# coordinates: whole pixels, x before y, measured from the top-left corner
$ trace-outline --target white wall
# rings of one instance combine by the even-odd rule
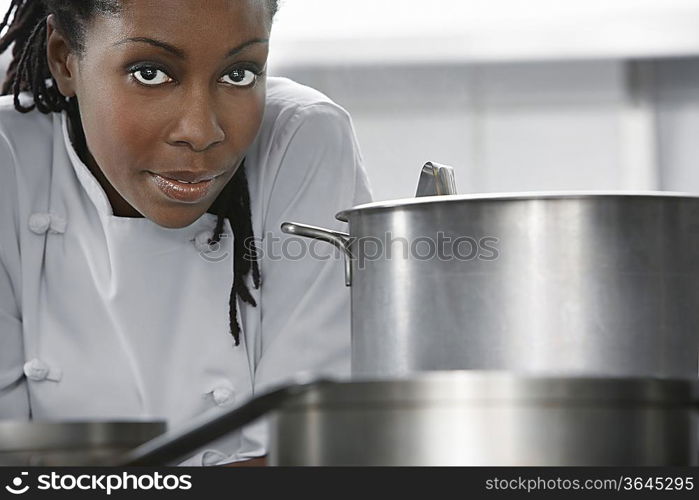
[[[272,64],[333,64],[340,61],[356,64],[395,62],[405,63],[499,61],[555,59],[657,57],[699,54],[699,0],[361,0],[283,0],[275,28]]]
[[[460,192],[578,189],[622,189],[636,187],[627,183],[624,172],[624,116],[628,105],[624,63],[615,61],[577,62],[450,66],[301,68],[287,69],[283,74],[323,90],[351,112],[377,199],[387,199],[414,195],[420,165],[429,160],[450,164],[455,167]]]

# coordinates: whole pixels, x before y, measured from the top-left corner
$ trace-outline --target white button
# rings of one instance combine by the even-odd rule
[[[41,381],[45,380],[58,381],[62,378],[62,372],[58,369],[53,369],[44,362],[36,358],[24,363],[23,370],[27,378],[34,381]]]
[[[215,403],[219,406],[223,406],[234,402],[235,397],[234,390],[229,387],[217,387],[212,391],[212,395]]]
[[[28,224],[30,230],[37,234],[44,234],[48,231],[54,234],[60,234],[65,233],[67,222],[65,218],[57,214],[47,213],[35,213],[30,216]]]
[[[63,234],[66,230],[67,222],[65,218],[57,214],[51,214],[51,218],[50,231],[52,233],[59,234]]]
[[[43,234],[48,230],[50,226],[51,218],[50,214],[44,213],[35,213],[30,216],[29,221],[29,227],[31,231],[37,234]]]

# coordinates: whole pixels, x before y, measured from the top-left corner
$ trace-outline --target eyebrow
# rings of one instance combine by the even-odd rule
[[[131,37],[118,41],[112,45],[115,46],[130,42],[146,43],[165,50],[173,54],[181,59],[185,59],[186,55],[183,50],[165,42],[146,37]],[[263,43],[268,43],[270,39],[253,39],[245,42],[230,50],[226,55],[227,58],[235,55],[251,45]]]

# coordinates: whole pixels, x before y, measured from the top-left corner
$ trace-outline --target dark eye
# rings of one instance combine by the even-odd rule
[[[132,76],[139,82],[145,85],[154,86],[173,81],[165,72],[154,67],[142,67],[131,72]]]
[[[256,82],[257,76],[253,71],[247,69],[239,68],[231,71],[222,77],[221,81],[228,84],[243,87],[251,86]]]

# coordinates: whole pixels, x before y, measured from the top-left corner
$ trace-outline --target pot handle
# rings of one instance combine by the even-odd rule
[[[284,222],[281,226],[282,232],[324,241],[333,245],[343,252],[344,256],[345,274],[345,282],[346,286],[351,286],[352,277],[351,264],[352,255],[350,248],[350,239],[349,234],[322,228],[293,222]]]
[[[427,162],[422,168],[419,179],[416,197],[443,195],[453,195],[457,194],[454,171],[453,167],[433,162]]]
[[[182,430],[165,433],[118,457],[110,463],[100,465],[121,466],[160,466],[174,463],[185,458],[196,450],[253,422],[266,414],[279,408],[310,390],[336,382],[327,379],[300,380],[249,399],[241,405],[210,418],[207,413]]]

